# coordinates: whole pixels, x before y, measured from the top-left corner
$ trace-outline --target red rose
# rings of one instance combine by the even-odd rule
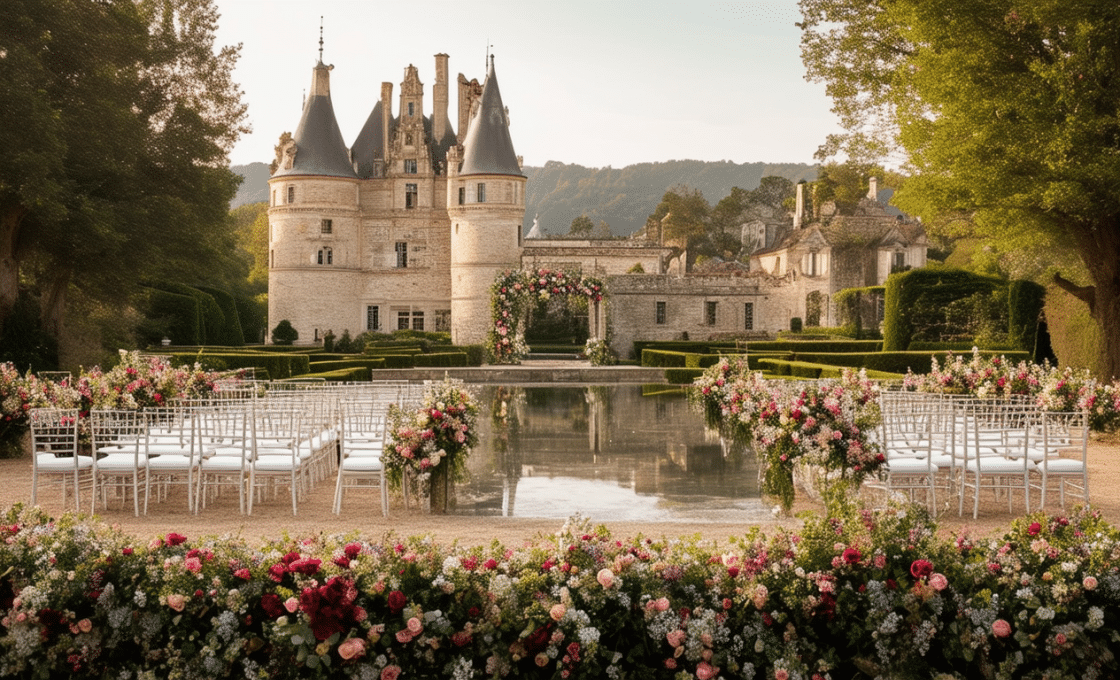
[[[910,568],[911,575],[916,579],[927,578],[933,571],[933,565],[928,560],[920,559],[913,562]]]
[[[352,560],[359,556],[362,550],[362,546],[357,543],[350,543],[345,546],[344,551],[345,555]]]
[[[388,603],[391,613],[395,614],[401,611],[407,604],[407,598],[404,593],[398,590],[394,590],[389,593],[388,598]]]
[[[860,563],[862,556],[858,549],[852,548],[848,548],[843,551],[842,558],[843,562],[850,565],[857,565]]]
[[[312,558],[305,558],[296,560],[288,565],[288,570],[293,573],[298,573],[306,575],[313,575],[317,573],[321,564],[321,560]]]
[[[274,593],[267,593],[261,597],[261,605],[267,615],[272,619],[276,619],[284,615],[286,612],[278,595]]]
[[[1029,526],[1028,530],[1028,534],[1032,536],[1038,535],[1041,530],[1041,526],[1039,522],[1034,522]]]
[[[186,537],[180,534],[172,532],[167,535],[165,540],[168,546],[176,546],[184,543],[187,539]]]

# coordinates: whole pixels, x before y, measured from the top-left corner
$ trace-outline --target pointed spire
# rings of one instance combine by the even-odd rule
[[[523,176],[513,145],[509,130],[509,119],[502,100],[494,65],[494,55],[490,55],[488,73],[479,102],[478,110],[469,123],[467,132],[463,142],[464,152],[460,175],[489,174]]]
[[[321,27],[319,62],[313,67],[313,81],[304,103],[301,119],[292,140],[294,144],[294,158],[288,167],[281,166],[273,176],[296,175],[320,175],[352,178],[356,177],[347,146],[344,141],[334,113],[330,93],[329,75],[333,67],[322,63],[322,31]]]
[[[319,44],[319,63],[322,63],[323,59],[323,47],[324,43],[323,36],[323,16],[321,15],[320,33]]]

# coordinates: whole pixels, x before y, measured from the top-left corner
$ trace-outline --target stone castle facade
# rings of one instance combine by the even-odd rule
[[[924,265],[926,240],[920,225],[889,215],[875,196],[862,202],[858,216],[825,215],[805,226],[800,200],[796,215],[767,215],[743,222],[743,239],[754,246],[750,268],[704,273],[687,272],[680,251],[647,239],[591,241],[555,240],[523,237],[526,179],[514,147],[492,57],[484,83],[457,76],[457,126],[450,123],[449,55],[436,56],[431,110],[426,114],[424,86],[414,65],[406,68],[393,115],[393,83],[381,84],[380,98],[351,145],[347,145],[335,117],[330,90],[331,67],[318,60],[296,133],[281,137],[269,185],[269,328],[286,318],[299,333],[300,342],[318,342],[325,333],[403,330],[450,331],[455,344],[484,343],[490,326],[490,286],[500,272],[520,267],[577,270],[606,279],[608,303],[591,311],[592,336],[610,335],[615,352],[627,358],[636,339],[704,338],[742,334],[764,336],[788,328],[793,317],[805,317],[811,296],[826,295],[821,325],[836,321],[828,296],[843,288],[882,284],[892,267]]]

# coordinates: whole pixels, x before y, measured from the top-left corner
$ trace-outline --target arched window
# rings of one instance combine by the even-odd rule
[[[317,256],[317,264],[326,266],[333,264],[333,253],[332,249],[328,247],[324,247],[319,250]]]

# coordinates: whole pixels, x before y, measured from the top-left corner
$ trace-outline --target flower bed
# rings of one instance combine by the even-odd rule
[[[0,533],[0,674],[5,677],[220,678],[231,677],[466,678],[515,677],[608,678],[840,678],[1115,677],[1120,669],[1111,648],[1120,637],[1116,608],[1120,603],[1120,533],[1091,512],[1022,518],[999,539],[941,538],[927,513],[910,507],[808,519],[802,532],[765,534],[756,528],[726,546],[635,537],[622,540],[577,518],[524,548],[439,546],[424,538],[325,536],[253,546],[229,537],[194,539],[173,533],[142,544],[110,528],[66,515],[56,521],[18,506],[6,512]]]

